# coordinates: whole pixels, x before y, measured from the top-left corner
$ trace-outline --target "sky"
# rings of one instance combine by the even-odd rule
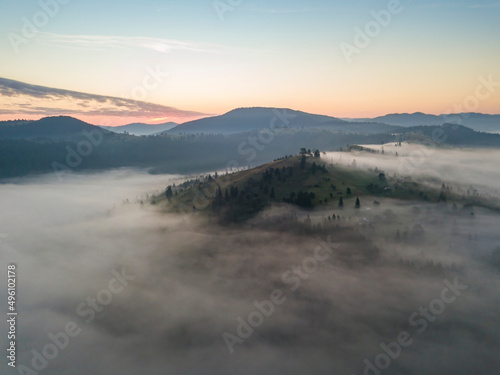
[[[151,123],[182,122],[210,115],[222,114],[235,108],[256,106],[289,108],[339,117],[373,117],[391,113],[422,112],[436,114],[462,112],[500,113],[500,37],[498,30],[500,0],[419,1],[327,0],[219,0],[109,0],[105,2],[93,0],[0,0],[0,120],[23,118],[35,119],[55,115],[70,115],[98,125],[118,125],[138,121]]]

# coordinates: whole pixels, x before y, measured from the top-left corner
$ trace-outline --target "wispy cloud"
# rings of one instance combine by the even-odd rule
[[[59,47],[82,48],[108,48],[135,49],[139,48],[152,50],[157,52],[168,53],[177,50],[182,50],[194,52],[201,52],[209,50],[207,45],[203,46],[201,44],[172,40],[159,38],[139,37],[110,36],[108,35],[70,35],[47,33],[40,33],[40,38],[41,42],[50,45]]]
[[[30,84],[0,77],[0,95],[1,99],[0,114],[7,115],[35,115],[48,116],[65,114],[69,115],[78,114],[93,116],[145,117],[154,118],[164,117],[189,118],[205,116],[205,114],[190,111],[186,111],[162,105],[129,99],[91,94]]]
[[[297,8],[279,9],[275,8],[257,7],[251,7],[248,9],[254,12],[269,13],[281,14],[292,13],[306,13],[325,10],[324,9],[316,8]]]
[[[102,50],[109,49],[119,49],[142,50],[151,51],[161,53],[185,52],[198,53],[222,53],[237,50],[244,50],[243,48],[216,44],[183,41],[160,38],[146,37],[136,37],[103,35],[78,35],[58,34],[41,32],[39,35],[39,42],[45,45],[53,47],[75,49],[98,49]]]
[[[455,3],[448,2],[444,3],[434,3],[425,5],[421,5],[420,8],[456,8],[477,9],[483,9],[498,8],[500,7],[500,3],[478,4],[480,3]]]

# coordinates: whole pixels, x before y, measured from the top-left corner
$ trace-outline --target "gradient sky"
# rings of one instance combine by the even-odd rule
[[[0,4],[0,76],[7,82],[17,81],[28,84],[0,88],[0,119],[19,118],[39,118],[45,115],[68,114],[95,123],[113,125],[137,121],[160,122],[173,121],[182,122],[207,114],[221,114],[235,108],[257,106],[284,107],[341,117],[369,117],[398,112],[450,113],[476,91],[482,77],[492,76],[495,82],[500,82],[500,1],[488,0],[424,1],[401,1],[402,12],[393,16],[389,24],[373,37],[370,45],[347,61],[340,47],[343,42],[353,45],[357,27],[363,29],[373,18],[370,12],[387,9],[388,1],[350,0],[243,0],[221,19],[215,9],[213,0],[105,0],[70,0],[64,5],[32,36],[15,51],[10,40],[14,34],[22,37],[23,16],[30,20],[43,9],[37,0],[2,0]],[[500,86],[486,99],[480,100],[475,112],[500,113]],[[133,98],[156,104],[152,112],[150,106],[133,104]],[[151,79],[151,70],[162,72]],[[36,96],[31,85],[37,85]],[[94,94],[83,97],[79,93]]]

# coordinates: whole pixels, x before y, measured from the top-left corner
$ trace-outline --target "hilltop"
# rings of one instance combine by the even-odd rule
[[[81,136],[84,131],[89,132],[100,128],[69,116],[56,116],[54,117],[48,117],[35,121],[17,121],[12,124],[5,122],[0,124],[0,139],[22,139],[26,140],[41,139],[67,139]],[[102,134],[111,134],[106,130],[102,130]]]
[[[352,166],[325,163],[320,157],[319,150],[314,153],[303,152],[301,154],[282,158],[255,168],[220,175],[216,173],[188,181],[178,186],[169,186],[164,194],[153,199],[152,203],[164,205],[168,212],[189,213],[204,213],[218,216],[222,222],[237,222],[246,220],[267,207],[281,203],[290,204],[305,210],[356,208],[358,198],[361,207],[379,206],[378,199],[390,198],[396,200],[445,205],[449,202],[455,210],[460,204],[463,208],[477,206],[498,210],[492,203],[482,196],[465,196],[455,192],[443,184],[441,188],[435,188],[428,184],[417,182],[406,176],[390,176],[378,169],[365,170]],[[380,152],[363,147],[354,145],[345,152],[358,151],[369,153]]]
[[[307,210],[319,207],[339,209],[339,204],[348,207],[355,207],[357,198],[361,199],[361,204],[373,205],[373,199],[362,201],[366,197],[378,197],[435,202],[440,201],[440,191],[406,179],[389,178],[380,170],[368,171],[346,166],[325,164],[317,154],[301,154],[293,156],[288,156],[267,164],[255,168],[222,175],[215,174],[186,182],[178,186],[169,186],[164,194],[153,199],[153,204],[166,204],[167,210],[182,213],[202,211],[220,216],[225,221],[244,221],[271,204],[288,203]]]

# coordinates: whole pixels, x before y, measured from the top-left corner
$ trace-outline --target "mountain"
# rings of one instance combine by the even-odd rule
[[[159,124],[154,124],[134,123],[121,126],[111,127],[113,126],[100,126],[103,128],[112,132],[117,133],[126,133],[139,136],[147,135],[151,135],[164,132],[169,130],[179,125],[179,124],[172,122],[165,123]]]
[[[186,174],[217,170],[228,170],[258,165],[295,153],[300,149],[338,150],[357,144],[381,144],[408,140],[414,143],[433,144],[437,142],[450,146],[471,147],[500,147],[500,134],[479,133],[465,127],[452,125],[411,127],[388,133],[338,132],[325,129],[296,129],[291,131],[275,132],[271,138],[264,138],[257,135],[251,140],[248,133],[240,133],[225,135],[190,134],[185,136],[177,136],[139,137],[114,133],[72,118],[52,117],[22,125],[0,125],[0,178],[21,176],[33,173],[53,172],[52,165],[55,161],[66,166],[69,149],[82,154],[81,163],[74,167],[73,171],[100,170],[127,167],[149,168],[152,173]],[[98,146],[88,150],[79,142],[89,140],[82,132],[86,131],[99,132],[104,136]],[[366,127],[389,126],[372,123]],[[338,122],[337,127],[347,125]]]
[[[305,127],[318,127],[329,121],[337,121],[341,124],[343,121],[328,116],[314,115],[303,112],[286,109],[279,109],[257,107],[253,108],[241,108],[233,110],[223,115],[188,122],[180,125],[168,131],[169,134],[190,133],[214,133],[226,134],[246,132],[267,128],[284,127],[298,128]]]
[[[277,108],[268,108],[256,107],[254,108],[241,108],[233,110],[223,115],[193,121],[182,124],[165,133],[170,134],[193,133],[218,134],[230,134],[255,131],[262,129],[275,129],[279,128],[308,129],[326,129],[351,132],[377,133],[393,131],[394,128],[386,125],[382,126],[379,124],[363,124],[344,121],[334,117],[313,114],[289,109]]]
[[[59,116],[57,117],[48,117],[35,121],[31,121],[14,125],[0,123],[0,139],[19,139],[30,140],[39,138],[44,139],[68,139],[77,137],[81,137],[84,131],[90,132],[97,129],[105,133],[109,133],[107,130],[98,128],[98,127],[68,116]]]
[[[369,122],[358,122],[354,123],[345,121],[340,124],[337,120],[332,122],[327,122],[322,125],[322,127],[333,131],[340,131],[346,133],[371,134],[378,134],[395,133],[404,131],[406,129],[404,127],[389,125],[383,123]]]
[[[427,137],[431,144],[438,139],[443,143],[451,146],[474,147],[492,147],[496,148],[500,147],[500,134],[492,134],[485,132],[479,132],[465,126],[454,124],[446,124],[439,126],[420,126],[405,128],[405,131],[401,133],[405,135],[406,139],[414,139],[416,135],[418,138],[422,137]]]
[[[472,128],[473,130],[485,132],[496,133],[500,133],[500,115],[490,115],[478,113],[463,113],[459,115],[461,121],[461,125],[463,125]],[[457,121],[451,121],[452,118],[457,117],[457,115],[442,115],[442,117],[448,119],[447,123],[448,122],[457,123]]]
[[[411,114],[406,113],[398,114],[390,114],[383,116],[372,118],[366,118],[344,119],[345,120],[355,122],[371,122],[380,123],[397,126],[402,126],[407,127],[423,125],[442,125],[445,121],[439,116],[426,114],[419,112]]]
[[[6,125],[7,126],[14,126],[26,124],[27,123],[35,121],[33,120],[9,120],[5,121],[0,121],[0,126]]]
[[[365,118],[343,119],[344,120],[352,122],[372,122],[397,126],[410,127],[424,125],[430,126],[435,125],[442,125],[446,123],[451,123],[463,125],[477,131],[496,133],[500,133],[500,115],[490,115],[478,113],[468,113],[452,114],[432,115],[419,112],[411,114],[406,113],[398,114],[390,114],[374,118]]]

